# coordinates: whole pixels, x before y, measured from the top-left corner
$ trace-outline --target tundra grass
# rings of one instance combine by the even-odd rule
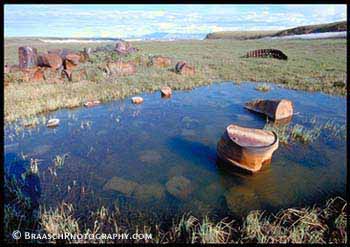
[[[81,106],[87,99],[97,99],[104,102],[146,92],[158,91],[163,86],[169,86],[173,89],[190,89],[200,86],[222,81],[229,80],[236,82],[252,81],[257,82],[270,82],[277,83],[287,88],[311,91],[320,91],[330,94],[346,96],[346,39],[330,40],[284,40],[262,41],[250,40],[246,41],[224,40],[209,40],[158,42],[132,42],[133,46],[140,48],[138,53],[127,59],[139,62],[140,58],[152,55],[161,55],[171,57],[173,61],[172,68],[159,68],[149,67],[139,64],[136,75],[106,78],[99,67],[103,66],[103,58],[89,64],[83,64],[89,75],[87,81],[67,82],[62,84],[42,83],[25,83],[9,77],[10,84],[4,88],[5,102],[5,121],[13,121],[18,119],[31,117],[39,113],[65,108]],[[43,43],[35,39],[5,39],[5,64],[18,64],[17,48],[21,45],[30,45],[37,48],[40,53],[53,48],[68,48],[81,51],[84,47],[92,47],[101,46],[106,44],[53,44]],[[246,52],[261,48],[274,48],[282,50],[288,57],[287,62],[270,58],[241,58]],[[192,77],[183,76],[173,72],[174,64],[180,60],[188,61],[196,67],[196,75]],[[106,55],[113,60],[113,54]]]

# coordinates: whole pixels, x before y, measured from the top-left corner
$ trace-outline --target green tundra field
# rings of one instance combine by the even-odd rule
[[[120,58],[114,54],[103,52],[94,54],[90,62],[79,65],[88,71],[88,80],[68,82],[60,84],[46,83],[23,83],[14,76],[8,77],[9,86],[5,87],[5,121],[13,121],[34,116],[39,113],[67,107],[75,107],[80,106],[88,99],[94,98],[105,102],[115,99],[119,99],[144,92],[150,92],[158,90],[163,86],[169,86],[174,89],[190,89],[215,82],[226,81],[232,81],[236,83],[247,81],[276,83],[284,87],[300,90],[319,91],[329,94],[345,96],[346,92],[346,39],[306,40],[243,40],[219,40],[173,41],[154,41],[132,42],[133,46],[141,49],[135,54],[120,59],[134,61],[138,64],[136,75],[117,77],[105,77],[101,68],[107,59],[116,60]],[[34,38],[5,38],[5,64],[11,65],[18,64],[18,46],[27,45],[37,48],[39,53],[55,48],[67,48],[75,50],[81,50],[85,47],[94,48],[98,46],[115,45],[112,43],[66,43],[55,44],[42,42]],[[249,50],[273,48],[282,50],[288,57],[287,61],[268,58],[242,58]],[[150,55],[161,55],[171,57],[173,64],[171,68],[157,68],[146,66],[142,61]],[[173,69],[176,61],[184,60],[194,65],[196,70],[196,75],[192,77],[185,76],[174,73]]]

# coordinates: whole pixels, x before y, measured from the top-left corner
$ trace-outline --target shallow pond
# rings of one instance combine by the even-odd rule
[[[243,108],[245,102],[260,98],[286,98],[293,101],[296,114],[289,125],[298,123],[311,128],[315,125],[324,123],[330,120],[343,127],[346,120],[346,99],[319,93],[312,93],[283,89],[273,85],[269,92],[255,91],[256,83],[235,84],[227,82],[198,88],[190,91],[175,91],[170,99],[161,98],[160,93],[142,94],[145,103],[134,106],[129,99],[104,104],[91,108],[83,108],[53,112],[46,117],[57,117],[61,121],[59,127],[50,130],[43,125],[17,132],[13,124],[5,126],[5,165],[7,173],[20,173],[22,168],[17,158],[23,156],[39,159],[40,195],[40,203],[47,206],[54,206],[62,201],[74,203],[83,216],[88,210],[93,210],[102,205],[109,207],[117,206],[152,214],[154,218],[169,218],[189,211],[198,216],[209,214],[220,217],[231,214],[241,215],[252,209],[263,209],[274,210],[291,206],[309,205],[336,195],[345,195],[346,185],[346,163],[345,132],[339,137],[334,137],[322,129],[320,136],[312,143],[306,145],[296,141],[287,145],[280,144],[279,149],[274,153],[270,167],[252,176],[235,171],[228,170],[216,161],[216,145],[228,124],[232,123],[248,127],[263,128],[267,120]],[[55,168],[54,160],[57,155],[61,156],[66,155],[65,161]]]

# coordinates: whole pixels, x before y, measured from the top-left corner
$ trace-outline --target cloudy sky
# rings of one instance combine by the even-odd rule
[[[5,5],[4,11],[5,15],[4,19],[5,37],[24,36],[69,37],[123,37],[138,36],[157,32],[180,33],[207,33],[215,31],[238,30],[274,30],[304,25],[346,20],[346,5],[146,5],[30,5]]]

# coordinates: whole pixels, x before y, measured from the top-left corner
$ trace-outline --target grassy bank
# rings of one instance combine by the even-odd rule
[[[134,61],[138,63],[137,73],[131,76],[115,77],[104,77],[102,70],[97,68],[105,62],[101,57],[110,58],[112,54],[103,54],[95,59],[93,63],[88,63],[81,66],[89,72],[88,80],[60,84],[44,83],[23,83],[12,77],[10,85],[5,88],[5,121],[12,121],[33,116],[39,113],[63,108],[81,106],[87,99],[98,99],[104,102],[144,92],[150,92],[159,90],[161,86],[169,86],[174,89],[189,89],[219,81],[230,80],[237,82],[250,81],[260,81],[278,83],[288,88],[312,91],[320,91],[331,94],[340,95],[346,95],[346,40],[340,39],[336,40],[308,40],[260,41],[206,40],[202,41],[150,42],[133,42],[134,46],[140,48],[139,52],[131,57],[125,59]],[[53,44],[40,42],[36,39],[12,39],[5,39],[5,63],[12,64],[18,64],[17,51],[19,45],[30,45],[37,48],[39,52],[62,47],[80,50],[84,47],[92,47],[101,46],[101,44]],[[162,55],[171,57],[175,66],[175,61],[184,60],[195,65],[197,74],[191,78],[174,73],[170,68],[157,68],[144,66],[140,60],[151,55]],[[241,58],[247,51],[260,48],[274,48],[281,49],[288,57],[287,62],[274,59]]]

